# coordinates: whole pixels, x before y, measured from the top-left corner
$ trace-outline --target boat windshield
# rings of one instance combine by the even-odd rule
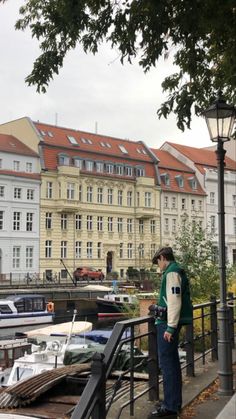
[[[12,311],[8,304],[0,304],[0,313],[3,314],[11,314],[12,312]]]

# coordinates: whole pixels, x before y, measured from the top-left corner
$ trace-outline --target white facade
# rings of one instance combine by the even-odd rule
[[[40,190],[39,167],[39,159],[30,155],[23,155],[2,151],[0,146],[0,249],[0,278],[9,278],[9,274],[16,278],[24,278],[27,273],[39,273],[39,214]]]

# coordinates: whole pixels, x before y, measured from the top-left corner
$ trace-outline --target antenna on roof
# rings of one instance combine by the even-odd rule
[[[58,124],[58,113],[55,113],[55,126],[59,125]]]
[[[98,123],[99,122],[95,121],[95,134],[97,134],[98,128]]]

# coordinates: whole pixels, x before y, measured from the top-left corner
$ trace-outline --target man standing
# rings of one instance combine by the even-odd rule
[[[157,328],[158,350],[159,362],[163,377],[163,383],[164,399],[161,405],[156,408],[148,417],[148,419],[163,418],[176,419],[178,411],[181,409],[182,401],[182,380],[178,349],[179,333],[182,325],[191,323],[193,318],[193,313],[188,280],[184,271],[176,262],[171,247],[163,247],[156,252],[152,260],[153,264],[158,264],[162,274],[161,286],[158,307]]]

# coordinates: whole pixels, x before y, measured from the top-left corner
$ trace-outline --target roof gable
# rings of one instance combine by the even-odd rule
[[[11,135],[4,134],[0,134],[0,151],[22,155],[34,157],[38,157],[38,154],[32,150],[27,146],[15,137]]]

